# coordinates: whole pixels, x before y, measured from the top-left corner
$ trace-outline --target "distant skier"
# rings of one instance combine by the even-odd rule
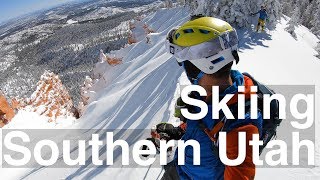
[[[256,29],[257,33],[259,30],[261,25],[262,31],[263,33],[265,30],[265,22],[268,21],[268,15],[265,7],[263,6],[261,6],[261,8],[258,12],[254,13],[249,14],[252,16],[253,16],[257,14],[259,14],[258,24],[257,25]]]

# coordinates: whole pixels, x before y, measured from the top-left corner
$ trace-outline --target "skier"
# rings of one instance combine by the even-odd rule
[[[207,103],[209,112],[206,117],[198,121],[185,119],[186,124],[186,128],[175,128],[171,125],[159,124],[156,130],[159,133],[165,133],[172,135],[171,139],[194,140],[198,141],[200,145],[200,165],[193,165],[193,149],[190,145],[186,147],[185,165],[177,165],[177,152],[170,166],[165,167],[165,171],[162,180],[181,179],[253,179],[255,175],[255,166],[252,159],[252,148],[249,144],[253,134],[259,134],[262,125],[262,116],[259,110],[257,119],[250,119],[250,112],[247,112],[244,119],[227,120],[221,111],[219,119],[212,119],[212,110],[211,95],[212,86],[219,86],[220,90],[220,98],[222,98],[227,94],[234,94],[238,92],[238,86],[244,86],[246,100],[250,99],[250,87],[253,86],[253,81],[250,77],[246,76],[235,70],[231,70],[234,60],[238,64],[239,58],[237,51],[238,45],[238,39],[237,34],[230,24],[222,20],[210,17],[200,17],[200,18],[188,21],[180,27],[172,30],[168,33],[167,42],[168,52],[175,56],[178,62],[184,69],[188,78],[192,84],[201,86],[207,91],[208,97],[202,97],[195,93],[191,93],[192,98],[201,99]],[[237,166],[226,166],[221,162],[217,151],[219,144],[216,138],[220,131],[227,132],[226,146],[227,150],[226,154],[230,160],[238,157],[238,132],[246,132],[246,156],[244,162]],[[229,108],[235,112],[237,107],[237,95],[228,102]],[[192,106],[187,106],[189,112],[198,113],[199,109]]]
[[[258,12],[249,14],[252,16],[253,16],[259,13],[259,17],[257,26],[256,31],[257,33],[259,30],[261,25],[262,31],[263,33],[265,29],[265,21],[268,21],[268,15],[265,7],[263,6],[261,6],[261,8]]]

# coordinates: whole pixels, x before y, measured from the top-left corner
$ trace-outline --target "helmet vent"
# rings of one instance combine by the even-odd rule
[[[211,62],[212,64],[216,64],[226,59],[223,58],[225,57],[219,57],[219,58],[212,61]]]
[[[193,29],[186,29],[182,31],[187,34],[188,33],[194,33]]]
[[[205,34],[209,34],[211,32],[207,30],[199,29],[200,33]]]
[[[178,33],[175,35],[175,39],[178,39],[180,37],[180,33]]]

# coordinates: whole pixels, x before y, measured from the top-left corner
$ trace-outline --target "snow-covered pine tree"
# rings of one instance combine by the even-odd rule
[[[229,22],[230,23],[235,24],[240,27],[245,27],[252,23],[252,20],[250,16],[251,13],[255,13],[259,11],[260,9],[263,4],[266,8],[269,16],[270,22],[270,23],[274,23],[275,22],[280,18],[281,14],[281,5],[278,0],[221,0],[215,4],[211,3],[211,4],[207,6],[207,9],[212,11],[208,14],[211,15],[216,15],[221,18]]]
[[[203,0],[196,0],[194,1],[190,0],[186,0],[185,5],[186,3],[186,6],[190,8],[190,11],[191,15],[203,14],[203,9],[201,7],[205,5],[207,3]],[[199,1],[201,2],[198,2]]]
[[[192,1],[190,0],[185,0],[184,5],[185,6],[190,7]]]
[[[288,23],[288,27],[286,27],[286,31],[288,31],[295,39],[296,37],[296,35],[294,31],[295,31],[295,27],[299,24],[301,14],[300,12],[300,8],[297,6],[296,6],[293,14],[289,22]]]
[[[215,14],[219,17],[226,21],[231,22],[233,20],[231,16],[231,7],[233,3],[234,0],[221,0],[218,4],[216,11],[216,12],[212,13]]]
[[[172,0],[165,0],[164,4],[165,2],[165,8],[172,8],[173,6],[173,4]]]
[[[296,4],[291,0],[282,0],[281,2],[280,0],[282,7],[282,13],[287,16],[291,17],[293,13],[294,9],[294,6],[292,5]]]
[[[237,24],[240,27],[246,27],[250,24],[248,20],[249,20],[250,11],[248,8],[248,6],[243,6],[249,1],[243,0],[237,0],[233,2],[230,8],[230,21]]]
[[[226,21],[239,27],[248,27],[253,21],[250,16],[251,13],[255,13],[259,11],[262,5],[266,6],[269,17],[270,23],[276,22],[281,16],[281,5],[278,0],[210,0],[212,1],[198,0],[194,1],[186,0],[185,5],[189,7],[192,15],[203,14],[208,16],[217,17],[222,19]]]
[[[314,14],[314,16],[311,22],[312,26],[311,31],[315,34],[320,37],[320,1],[316,1],[316,10]]]
[[[300,6],[301,12],[301,21],[300,23],[308,28],[310,28],[312,27],[312,23],[311,22],[313,18],[315,13],[316,13],[316,1],[314,1],[314,0],[309,3],[309,0],[304,0],[305,2],[304,1],[303,6],[304,7]]]
[[[180,6],[185,4],[185,0],[177,0],[178,5],[180,5]]]
[[[274,24],[279,20],[282,14],[281,7],[281,5],[279,1],[277,0],[266,0],[264,3],[264,4],[266,8],[268,13],[269,23]]]
[[[300,18],[299,22],[300,24],[304,24],[306,27],[308,22],[306,21],[310,21],[310,19],[312,16],[310,11],[306,11],[309,10],[311,10],[311,8],[308,9],[308,5],[311,4],[309,0],[297,0],[296,4],[297,8],[298,6],[300,10]]]
[[[193,15],[204,14],[205,14],[206,4],[207,4],[205,0],[196,0],[195,3],[194,9],[192,13]]]
[[[318,42],[316,49],[316,50],[318,54],[315,56],[318,57],[320,60],[320,42]]]
[[[217,10],[218,2],[216,2],[220,0],[212,0],[210,1],[206,1],[206,5],[204,10],[204,14],[208,16],[216,17],[215,11],[216,12]]]
[[[305,26],[310,29],[313,33],[319,36],[320,34],[319,35],[320,27],[319,29],[320,19],[319,11],[320,7],[320,1],[318,0],[293,0],[295,1],[289,0],[285,0],[281,1],[283,12],[286,15],[292,18],[288,24],[291,27],[287,27],[289,33],[294,31],[294,26],[298,24],[301,24]],[[298,20],[297,16],[299,16]],[[294,10],[291,9],[294,8]]]

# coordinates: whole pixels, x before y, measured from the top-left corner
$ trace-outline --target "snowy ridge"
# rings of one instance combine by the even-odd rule
[[[134,129],[145,129],[149,128],[156,123],[163,121],[169,121],[173,114],[170,110],[171,103],[175,94],[177,81],[181,75],[181,70],[177,64],[170,55],[165,53],[165,48],[164,44],[167,31],[185,21],[189,18],[188,13],[182,8],[179,9],[161,10],[144,22],[148,24],[156,24],[157,20],[165,18],[170,14],[172,18],[164,26],[158,25],[158,30],[162,30],[153,35],[151,39],[151,45],[143,41],[133,44],[119,51],[119,54],[123,53],[123,64],[109,69],[105,70],[106,62],[100,62],[97,66],[95,73],[102,73],[100,79],[96,81],[90,90],[93,95],[90,98],[89,103],[82,117],[78,120],[78,124],[69,127],[75,129],[119,129],[123,128]],[[71,178],[93,178],[104,179],[107,172],[109,177],[117,177],[115,173],[121,169],[111,169],[102,174],[93,172],[100,171],[98,168],[90,169],[85,169],[81,168],[73,170],[69,169],[50,169],[35,170],[34,174],[28,174],[29,169],[23,169],[18,173],[7,177],[13,179],[26,176],[29,179],[45,176],[41,173],[51,173],[50,179]],[[124,171],[118,174],[118,179],[122,179],[129,174],[134,173],[130,169],[124,168],[131,171]],[[136,179],[142,179],[146,174],[146,169],[142,169]],[[142,134],[132,134],[132,136],[144,139]],[[158,175],[162,169],[154,169]],[[150,172],[150,179],[154,178]],[[30,114],[29,117],[36,118]],[[16,118],[21,117],[22,114]],[[127,141],[130,143],[126,136]],[[171,26],[166,25],[171,24]]]
[[[104,66],[108,66],[105,62],[99,64],[94,72],[97,74],[104,72],[103,77],[93,85],[93,90],[96,91],[96,97],[90,100],[93,104],[89,104],[88,109],[95,107],[93,111],[87,110],[82,118],[85,119],[92,116],[101,118],[100,125],[89,126],[91,128],[146,128],[147,123],[143,114],[150,111],[157,109],[168,102],[171,102],[172,96],[176,87],[169,84],[175,84],[182,71],[176,71],[180,67],[171,59],[171,55],[165,54],[164,37],[170,28],[165,24],[157,28],[156,34],[151,37],[151,44],[148,44],[143,40],[135,44],[133,44],[117,52],[115,57],[123,57],[123,64],[109,69],[105,71]],[[166,16],[173,16],[177,10],[161,10],[152,17],[143,21],[147,24],[151,26],[159,19],[167,19],[168,24],[177,25],[183,21],[177,21],[173,18],[169,21]],[[161,108],[161,111],[157,113],[159,117],[155,118],[159,121],[170,119],[164,112],[164,108]],[[79,126],[88,128],[88,122],[80,120]],[[184,9],[178,9],[178,14],[182,16]],[[139,105],[139,111],[135,113],[136,109],[135,105]],[[111,114],[108,118],[104,120],[106,114]],[[133,124],[138,124],[140,121],[144,125],[130,125]],[[125,125],[126,120],[132,123]],[[123,125],[118,126],[117,120]],[[187,13],[183,13],[185,17],[188,17]],[[149,121],[156,120],[149,117]]]
[[[86,88],[90,93],[89,103],[78,123],[69,127],[77,129],[103,129],[102,131],[109,129],[133,129],[137,130],[149,128],[160,121],[169,121],[174,122],[172,104],[177,95],[179,83],[186,84],[186,78],[181,69],[170,55],[165,53],[165,36],[170,29],[188,20],[189,15],[184,8],[175,8],[173,9],[162,9],[146,17],[142,22],[148,24],[155,32],[148,35],[150,39],[149,45],[144,39],[120,50],[110,53],[118,57],[123,57],[123,64],[112,68],[108,67],[106,62],[100,62],[96,65],[92,87]],[[316,95],[320,93],[320,82],[319,77],[320,61],[314,56],[316,52],[313,48],[314,42],[319,40],[303,27],[296,31],[300,38],[296,40],[284,30],[287,21],[282,19],[274,31],[260,34],[250,31],[239,30],[240,42],[240,63],[234,68],[248,72],[261,82],[272,85],[277,84],[312,84],[316,85]],[[5,175],[7,179],[23,178],[28,179],[39,179],[45,177],[49,179],[104,179],[108,177],[114,179],[158,179],[163,171],[159,168],[90,168],[83,167],[76,169],[49,169],[51,168],[9,170],[0,168],[0,173]],[[306,179],[310,179],[320,175],[320,169],[317,167],[313,169],[266,169],[257,169],[256,179]],[[143,131],[134,131],[130,136],[121,138],[131,143],[138,139],[144,139]],[[317,134],[316,156],[319,163],[319,134]],[[316,107],[319,107],[319,98],[316,96]],[[316,121],[319,116],[319,111],[316,111]],[[7,173],[13,171],[19,171],[15,173]]]
[[[12,108],[17,109],[18,113],[13,119],[13,121],[7,124],[4,128],[11,129],[19,128],[26,129],[49,128],[69,126],[72,125],[75,120],[75,113],[78,113],[74,106],[73,107],[73,102],[66,88],[62,83],[58,76],[51,72],[47,71],[40,77],[40,80],[37,84],[37,88],[30,98],[25,98],[19,99],[13,98],[11,104],[12,104]]]
[[[116,14],[119,13],[125,12],[126,11],[121,9],[123,8],[111,7],[100,7],[100,8],[95,10],[92,12],[88,14],[84,17],[80,19],[79,17],[79,20],[83,21],[92,20],[100,18],[105,18]]]

